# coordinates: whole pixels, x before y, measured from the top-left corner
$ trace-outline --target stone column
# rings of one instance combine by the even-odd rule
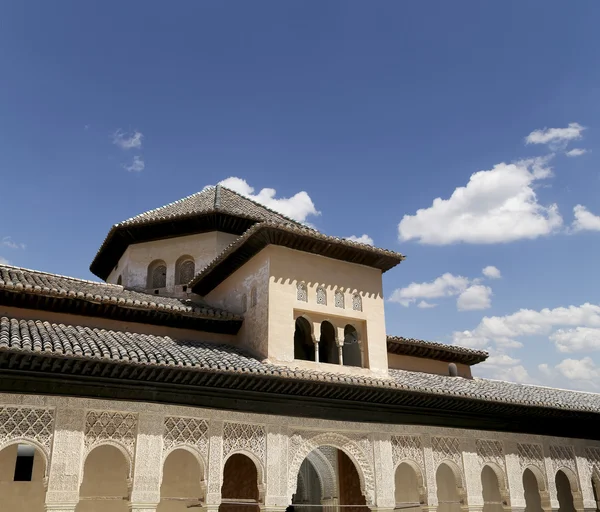
[[[555,479],[555,475],[548,442],[543,442],[543,448],[544,462],[546,477],[547,493],[549,504],[544,504],[544,498],[541,492],[540,493],[542,497],[542,507],[545,511],[550,512],[550,510],[558,511],[559,507],[559,504]]]
[[[287,433],[284,427],[276,425],[267,425],[266,468],[266,491],[264,500],[264,504],[260,509],[272,512],[284,511],[289,504],[287,475],[288,471],[287,442]]]
[[[343,366],[343,348],[345,336],[344,335],[344,327],[336,327],[336,345],[338,348],[338,352],[339,364]]]
[[[483,496],[483,492],[481,478],[481,466],[476,448],[476,442],[474,437],[469,437],[461,439],[461,446],[465,481],[464,488],[466,494],[467,502],[462,508],[472,512],[482,512],[484,503]]]
[[[57,408],[55,412],[55,425],[53,445],[48,477],[48,486],[46,494],[46,510],[56,512],[74,512],[79,500],[79,488],[83,472],[83,468],[85,413],[84,409]]]
[[[522,470],[518,453],[517,443],[512,441],[504,441],[505,460],[507,476],[507,484],[512,512],[523,512],[526,505],[524,493],[523,478]]]
[[[431,437],[429,434],[423,434],[422,438],[424,457],[424,478],[427,489],[427,506],[422,506],[422,512],[436,512],[438,505],[436,473],[436,468],[434,465],[434,461]]]
[[[395,477],[392,453],[391,436],[388,434],[373,434],[371,438],[372,440],[374,464],[374,477],[375,487],[374,506],[370,510],[394,509],[395,505]]]
[[[160,492],[163,464],[163,448],[164,416],[161,414],[141,412],[138,418],[138,430],[134,463],[131,495],[129,507],[131,511],[140,512],[155,512],[157,506],[160,501]]]
[[[224,422],[217,420],[211,420],[209,424],[209,444],[208,467],[206,468],[207,478],[207,491],[204,511],[210,511],[217,510],[221,502],[221,491],[223,470],[222,463]]]

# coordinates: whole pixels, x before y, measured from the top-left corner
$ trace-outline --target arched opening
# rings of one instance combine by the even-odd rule
[[[327,321],[321,322],[319,345],[319,362],[337,364],[339,364],[339,354],[336,339],[336,334],[335,329],[331,323]]]
[[[555,476],[555,480],[557,492],[557,496],[559,503],[559,512],[575,512],[574,502],[571,485],[568,476],[560,469]]]
[[[259,506],[258,472],[255,464],[248,456],[241,454],[233,454],[225,463],[223,474],[223,484],[221,490],[221,495],[222,501],[218,512],[259,512]]]
[[[526,503],[525,512],[543,512],[541,501],[540,491],[537,478],[531,469],[527,468],[523,474],[523,480],[524,494]]]
[[[312,338],[311,327],[308,321],[303,317],[298,317],[295,322],[294,343],[294,359],[311,361],[315,361],[315,347]]]
[[[166,287],[166,274],[167,270],[166,263],[161,260],[154,260],[148,267],[147,288],[162,288]]]
[[[404,462],[397,467],[395,474],[395,498],[396,508],[400,510],[405,510],[409,512],[418,512],[421,511],[420,480],[414,468],[409,464]]]
[[[343,359],[343,364],[346,366],[351,366],[362,367],[362,360],[361,349],[359,344],[358,333],[356,329],[351,325],[346,325],[344,329]]]
[[[461,512],[461,500],[458,488],[458,483],[455,475],[451,468],[446,463],[441,463],[436,472],[436,479],[438,503],[437,512]]]
[[[116,447],[109,445],[103,445],[93,449],[86,458],[84,466],[83,478],[80,488],[80,498],[75,512],[105,512],[109,510],[113,512],[129,512],[129,491],[128,486],[129,464],[123,453]]]
[[[176,264],[176,284],[185,285],[191,281],[195,275],[195,263],[193,257],[186,255],[179,258]]]
[[[161,500],[157,508],[157,512],[187,512],[191,506],[196,506],[204,499],[203,471],[198,459],[191,453],[184,449],[176,449],[167,456],[163,466],[163,473],[160,491]]]
[[[0,451],[0,499],[2,504],[0,509],[10,511],[26,510],[28,512],[43,512],[45,508],[45,496],[44,479],[46,468],[44,456],[34,445],[25,443],[11,445]]]
[[[503,512],[502,495],[500,488],[500,484],[496,473],[489,465],[484,466],[481,474],[481,478],[484,503],[483,512]]]
[[[355,464],[345,452],[332,446],[320,446],[312,451],[303,461],[298,473],[296,493],[292,496],[292,507],[294,511],[313,512],[333,512],[338,509],[347,512],[369,512],[361,487],[361,480]]]

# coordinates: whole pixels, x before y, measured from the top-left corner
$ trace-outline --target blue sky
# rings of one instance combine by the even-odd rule
[[[3,184],[0,205],[0,257],[16,265],[91,279],[88,266],[111,225],[140,212],[165,204],[232,176],[244,181],[229,182],[335,236],[369,236],[376,245],[406,253],[407,260],[384,276],[388,332],[395,334],[489,349],[492,362],[475,368],[478,375],[600,392],[600,295],[597,270],[600,245],[600,131],[600,68],[598,61],[600,4],[596,2],[358,2],[354,1],[298,2],[112,2],[64,2],[5,2],[0,8],[0,170]]]

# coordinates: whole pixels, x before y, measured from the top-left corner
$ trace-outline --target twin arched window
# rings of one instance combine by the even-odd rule
[[[165,288],[167,284],[167,264],[162,260],[155,260],[148,265],[147,288]],[[193,258],[186,254],[178,259],[175,266],[175,283],[177,284],[184,285],[190,282],[193,278],[195,274],[195,263]]]

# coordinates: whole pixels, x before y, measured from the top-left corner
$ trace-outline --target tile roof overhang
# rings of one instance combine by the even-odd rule
[[[137,322],[227,334],[236,334],[242,325],[243,318],[230,312],[188,300],[153,295],[123,288],[122,286],[84,280],[6,265],[0,265],[0,305],[98,317],[124,321]]]
[[[307,252],[331,258],[376,268],[384,272],[394,267],[403,260],[404,256],[399,253],[344,239],[325,235],[308,228],[264,222],[253,225],[239,238],[231,244],[203,269],[199,272],[189,284],[193,292],[202,295],[206,295],[220,283],[268,245],[277,245],[300,251]]]
[[[551,435],[600,440],[600,395],[494,381],[390,370],[390,378],[358,376],[280,366],[261,361],[232,346],[175,340],[168,337],[106,330],[2,317],[0,321],[0,391],[92,397],[155,402],[294,416],[303,416],[361,422],[415,424]]]
[[[387,336],[387,349],[388,353],[431,359],[447,362],[459,363],[468,365],[472,365],[480,363],[486,360],[489,355],[486,351],[480,351],[458,346],[447,345],[439,343],[415,339],[396,336]]]
[[[214,187],[208,187],[202,191],[156,209],[143,213],[112,226],[90,266],[92,273],[105,280],[130,244],[145,242],[214,231],[219,231],[237,235],[241,235],[255,223],[264,221],[301,226],[298,222],[268,208],[223,186],[218,185]]]

